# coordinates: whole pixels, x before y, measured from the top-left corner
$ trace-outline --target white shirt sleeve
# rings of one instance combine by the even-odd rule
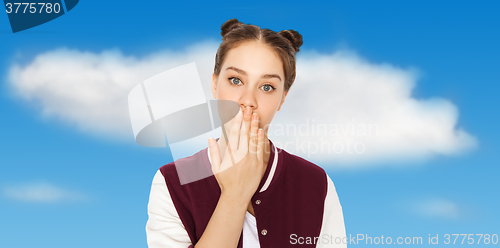
[[[164,178],[159,169],[154,177],[151,188],[148,206],[148,215],[149,217],[146,226],[147,243],[149,248],[186,248],[192,245],[189,236],[182,223],[171,198]]]
[[[327,175],[328,186],[327,193],[324,210],[322,226],[320,234],[319,239],[316,245],[317,248],[333,248],[331,247],[339,248],[343,248],[347,247],[347,241],[344,222],[343,213],[335,187],[331,178]]]

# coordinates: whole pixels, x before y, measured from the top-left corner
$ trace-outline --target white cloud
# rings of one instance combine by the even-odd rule
[[[429,198],[424,200],[414,201],[410,206],[410,210],[415,214],[422,217],[430,218],[453,219],[458,219],[464,215],[464,212],[462,208],[460,208],[458,204],[450,200],[445,199],[441,198]]]
[[[270,137],[279,147],[323,166],[352,167],[392,161],[409,162],[438,155],[453,155],[460,154],[476,146],[476,139],[457,125],[458,109],[452,102],[442,98],[415,99],[411,94],[418,78],[415,70],[398,68],[387,64],[377,64],[371,63],[350,52],[341,51],[331,54],[321,54],[305,50],[299,53],[297,68],[297,78],[280,112],[275,116],[270,131]],[[196,62],[207,99],[211,99],[210,82],[218,42],[203,42],[179,51],[166,50],[140,58],[124,55],[116,50],[93,53],[67,49],[60,49],[39,54],[27,65],[14,64],[10,69],[9,80],[12,89],[21,97],[36,104],[44,116],[57,117],[87,132],[118,138],[134,139],[128,114],[127,97],[130,90],[145,79],[165,70],[192,62]],[[292,130],[282,135],[289,123],[302,130],[302,135],[293,135]],[[316,135],[319,127],[326,127],[327,134]]]
[[[101,53],[94,53],[68,49],[64,48],[46,52],[38,55],[29,63],[25,65],[14,64],[10,67],[9,82],[15,93],[39,107],[43,116],[60,118],[64,122],[69,123],[84,131],[107,137],[133,139],[133,135],[129,118],[127,98],[129,91],[136,85],[151,76],[171,68],[191,62],[196,61],[201,75],[207,75],[206,70],[213,70],[213,58],[210,58],[218,47],[212,41],[191,46],[184,51],[175,51],[166,50],[141,58],[123,55],[119,50],[108,50]],[[211,72],[207,74],[211,79]]]
[[[302,131],[306,135],[301,135],[300,142],[296,142],[297,138],[290,135],[283,136],[284,144],[308,144],[311,148],[300,153],[320,163],[335,162],[352,167],[355,163],[365,165],[375,162],[387,162],[391,161],[406,162],[425,159],[434,155],[452,155],[459,154],[476,146],[477,140],[461,128],[457,128],[458,109],[451,102],[443,98],[415,99],[411,94],[416,84],[417,76],[416,70],[410,69],[404,70],[388,64],[373,64],[348,51],[340,51],[333,54],[304,53],[298,60],[297,78],[287,98],[296,99],[285,102],[283,115],[277,115],[274,122],[302,124]],[[286,126],[276,126],[286,131]],[[294,145],[289,146],[293,148],[299,148]]]
[[[4,186],[2,190],[4,197],[17,201],[37,203],[48,203],[65,202],[80,201],[88,199],[85,195],[79,192],[64,189],[47,182],[33,182],[29,183],[10,185]]]

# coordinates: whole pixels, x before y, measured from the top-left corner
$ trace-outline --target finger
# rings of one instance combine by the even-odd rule
[[[251,128],[250,133],[250,142],[249,147],[250,145],[249,152],[252,154],[256,155],[257,154],[258,138],[258,134],[257,136],[259,120],[257,113],[253,113],[252,116]]]
[[[248,146],[249,134],[251,119],[252,111],[251,107],[246,107],[245,112],[243,118],[243,122],[241,126],[240,132],[238,149],[240,150],[242,154],[246,154],[248,151]]]
[[[220,169],[220,173],[221,172],[235,165],[239,160],[235,155],[235,151],[232,150],[231,147],[228,146],[225,153],[224,158],[227,162],[225,163],[221,163]]]
[[[211,163],[213,174],[215,174],[219,172],[220,170],[221,159],[220,154],[219,147],[217,143],[213,138],[209,138],[208,140],[209,146],[209,151],[210,155]]]
[[[229,140],[226,142],[228,142],[231,149],[230,152],[235,152],[238,148],[239,138],[239,134],[242,120],[243,116],[242,117],[243,113],[240,108],[240,110],[237,115],[233,118],[231,125],[231,131],[230,129]]]
[[[245,119],[245,129],[247,136],[247,143],[249,139],[250,141],[250,133],[252,118],[253,109],[251,107],[247,107],[248,114],[246,118]]]
[[[264,136],[263,131],[264,130],[260,129],[258,131],[258,142],[257,157],[258,165],[261,166],[263,165],[264,147]]]

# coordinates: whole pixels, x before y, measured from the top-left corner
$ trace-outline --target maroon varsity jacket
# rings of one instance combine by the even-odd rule
[[[321,230],[325,199],[327,192],[327,175],[322,168],[302,158],[289,153],[277,147],[278,155],[274,151],[274,145],[270,140],[271,148],[271,153],[268,166],[258,189],[251,199],[255,215],[261,248],[275,247],[298,247],[290,242],[290,235],[294,234],[298,237],[318,237]],[[174,161],[161,167],[160,171],[164,177],[172,200],[179,216],[193,244],[197,243],[204,231],[218,202],[221,192],[217,181],[214,175],[181,186]],[[201,170],[211,170],[211,165],[207,155],[208,147],[193,155],[182,159],[187,164],[197,166]],[[275,174],[267,190],[259,192],[269,175],[271,166],[274,156],[279,156]],[[238,248],[242,248],[243,231],[239,241]],[[303,244],[299,247],[315,247],[315,244]]]

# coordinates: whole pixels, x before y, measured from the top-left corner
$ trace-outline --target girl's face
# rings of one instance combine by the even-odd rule
[[[249,105],[260,118],[259,128],[263,128],[265,133],[275,114],[281,107],[288,92],[284,92],[284,76],[283,65],[280,59],[270,47],[256,41],[249,42],[245,42],[227,52],[224,62],[223,62],[219,76],[213,75],[212,82],[212,89],[213,97],[220,100],[231,100],[238,103],[243,111]]]

